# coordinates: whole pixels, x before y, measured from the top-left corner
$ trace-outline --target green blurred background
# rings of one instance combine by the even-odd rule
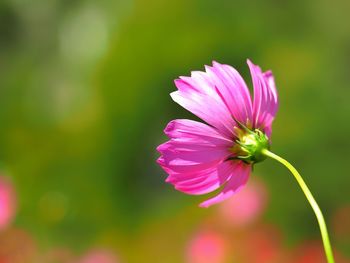
[[[181,0],[173,1],[151,0],[120,1],[106,0],[95,1],[89,0],[1,0],[0,8],[0,169],[13,179],[18,197],[18,211],[13,226],[28,230],[36,241],[40,252],[53,247],[68,247],[78,254],[90,247],[101,246],[113,249],[124,262],[183,262],[183,248],[189,235],[202,219],[215,212],[215,208],[201,209],[196,205],[206,197],[187,196],[176,191],[164,181],[166,174],[154,163],[158,156],[155,147],[166,140],[162,130],[170,119],[195,117],[171,101],[169,93],[176,89],[172,81],[180,75],[189,75],[191,70],[201,70],[213,60],[232,65],[239,70],[250,85],[249,72],[245,61],[248,57],[265,69],[272,69],[275,75],[280,99],[280,109],[274,125],[272,150],[291,161],[305,177],[330,222],[339,208],[350,204],[349,184],[350,84],[350,2],[345,0],[277,1]],[[319,239],[318,227],[312,212],[290,174],[277,163],[269,160],[255,167],[254,175],[264,181],[269,191],[270,200],[262,220],[279,228],[283,234],[283,243],[291,247],[307,239]],[[350,256],[350,237],[337,238],[334,234],[331,222],[330,231],[334,244],[341,253]]]

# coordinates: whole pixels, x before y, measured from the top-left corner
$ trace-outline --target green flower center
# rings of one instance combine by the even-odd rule
[[[253,131],[248,128],[242,124],[240,124],[239,127],[235,127],[237,138],[236,143],[230,150],[237,156],[233,159],[239,159],[247,163],[252,164],[260,162],[266,159],[266,156],[261,152],[265,149],[269,149],[270,147],[269,141],[267,136],[261,130],[257,129]]]

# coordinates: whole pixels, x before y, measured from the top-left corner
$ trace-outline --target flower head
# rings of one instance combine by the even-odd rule
[[[231,196],[246,184],[253,164],[264,159],[261,151],[269,147],[272,123],[278,108],[278,100],[273,76],[271,71],[264,72],[257,66],[248,60],[254,91],[254,98],[252,99],[248,88],[244,80],[233,67],[215,62],[210,66],[205,66],[205,72],[197,71],[192,72],[191,77],[181,77],[174,82],[178,90],[170,94],[173,100],[203,120],[206,124],[195,121],[183,119],[174,120],[169,123],[164,132],[171,139],[157,148],[161,155],[158,162],[168,174],[166,181],[174,185],[176,189],[188,194],[199,195],[208,193],[221,188],[220,194],[200,204],[203,208],[222,201]]]

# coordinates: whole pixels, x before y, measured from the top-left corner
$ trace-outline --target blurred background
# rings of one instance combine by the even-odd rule
[[[236,262],[241,263],[325,262],[316,220],[302,193],[288,171],[270,159],[257,165],[247,187],[233,199],[209,209],[201,209],[197,205],[208,196],[188,196],[176,191],[164,181],[166,174],[154,163],[158,156],[155,147],[165,141],[163,129],[170,120],[177,118],[197,119],[170,99],[169,93],[176,89],[172,81],[180,75],[189,75],[191,70],[201,70],[213,60],[232,65],[240,71],[251,87],[251,81],[245,59],[249,58],[265,70],[273,69],[280,98],[280,109],[274,125],[272,150],[292,162],[301,172],[324,211],[339,262],[350,262],[349,136],[350,132],[350,35],[349,18],[350,2],[345,0],[276,1],[182,0],[173,1],[151,0],[73,0],[1,0],[0,8],[0,263],[55,262],[109,263],[113,262],[212,263]]]

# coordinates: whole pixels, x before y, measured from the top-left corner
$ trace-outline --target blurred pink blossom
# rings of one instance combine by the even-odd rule
[[[254,263],[285,263],[287,258],[287,253],[286,249],[282,246],[282,239],[280,231],[274,227],[270,226],[260,226],[256,229],[252,229],[244,236],[242,241],[236,243],[241,246],[237,250],[241,252],[242,260],[238,262]]]
[[[106,249],[93,249],[89,251],[84,255],[83,255],[79,262],[80,263],[116,263],[120,262],[117,258],[117,256],[112,252]]]
[[[332,228],[334,229],[335,237],[340,240],[350,240],[350,205],[346,205],[342,207],[337,209],[332,219]]]
[[[15,215],[16,205],[16,196],[13,184],[12,183],[8,178],[1,176],[0,177],[0,230],[1,230],[7,227],[12,221]]]
[[[0,263],[37,263],[37,246],[35,242],[30,233],[25,231],[21,229],[10,228],[1,232],[0,237]]]
[[[188,245],[187,249],[186,258],[186,262],[191,263],[219,263],[226,262],[228,254],[228,242],[225,237],[213,231],[206,230],[198,232],[193,238]]]
[[[321,242],[316,241],[310,241],[297,248],[294,254],[295,256],[296,257],[291,259],[291,263],[327,263],[327,262],[323,247]],[[334,256],[337,263],[350,263],[350,260],[343,258],[345,257],[338,252],[339,251],[334,251]]]
[[[238,227],[242,227],[247,226],[256,221],[262,213],[266,205],[267,201],[267,192],[265,184],[261,181],[255,179],[250,181],[244,189],[243,189],[233,197],[226,201],[221,204],[219,208],[219,214],[226,224],[231,226]]]

